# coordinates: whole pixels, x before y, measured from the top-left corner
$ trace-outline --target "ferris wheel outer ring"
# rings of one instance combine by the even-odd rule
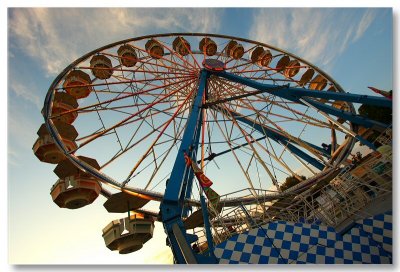
[[[225,39],[231,39],[265,47],[289,56],[296,59],[314,69],[333,84],[338,92],[344,92],[343,88],[332,78],[322,70],[313,64],[291,53],[268,44],[248,39],[226,35],[207,33],[165,33],[161,34],[156,34],[146,35],[114,42],[91,51],[78,58],[65,68],[53,81],[49,88],[44,101],[43,114],[46,126],[50,134],[55,141],[56,145],[60,148],[68,159],[76,166],[80,169],[93,175],[97,178],[106,183],[121,190],[126,190],[134,193],[147,195],[157,201],[162,200],[162,194],[155,192],[146,190],[139,188],[127,187],[121,188],[121,184],[110,177],[78,159],[76,155],[70,154],[62,142],[60,137],[56,130],[54,125],[50,117],[52,104],[53,102],[54,90],[66,75],[70,71],[78,64],[86,60],[93,55],[99,52],[127,43],[160,37],[190,36],[195,37],[209,37]],[[338,156],[338,164],[348,156],[356,141],[354,138],[349,137],[347,145]],[[358,126],[349,121],[351,131],[352,130],[357,132]],[[355,114],[355,109],[352,103],[348,103],[350,112]],[[188,200],[189,203],[196,206],[200,203],[194,200]],[[324,169],[320,174],[325,172],[330,173],[333,169]],[[276,198],[281,197],[277,193]]]

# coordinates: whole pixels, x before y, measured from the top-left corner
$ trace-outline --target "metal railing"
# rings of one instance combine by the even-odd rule
[[[227,199],[242,196],[246,199],[254,197],[254,201],[250,205],[248,201],[234,206],[227,205],[222,207],[222,211],[216,217],[211,220],[213,239],[214,244],[218,244],[233,236],[273,221],[281,220],[283,221],[325,225],[337,228],[346,224],[350,224],[358,219],[365,218],[373,215],[371,211],[375,206],[379,206],[382,199],[388,199],[392,193],[392,151],[390,147],[383,152],[373,152],[356,162],[340,169],[339,173],[332,179],[317,183],[302,193],[294,194],[285,194],[284,197],[271,200],[267,197],[263,200],[263,195],[267,196],[275,192],[267,190],[255,190],[245,189],[221,196],[221,203],[225,203]],[[199,237],[197,244],[201,253],[208,249],[204,228],[200,227],[194,229],[194,233]],[[383,145],[392,145],[392,131],[391,127],[379,135],[375,141]]]

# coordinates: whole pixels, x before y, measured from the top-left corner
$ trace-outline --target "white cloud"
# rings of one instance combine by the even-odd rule
[[[148,8],[140,9],[129,8],[119,9],[96,8],[92,9],[56,8],[51,9],[35,8],[11,9],[9,20],[9,26],[12,49],[18,48],[40,63],[43,69],[50,75],[58,74],[64,67],[83,54],[112,42],[137,36],[162,32],[175,32],[179,31],[196,32],[214,32],[218,31],[220,24],[217,14],[218,10],[212,9],[182,9],[178,8],[162,9],[152,9]]]
[[[309,8],[287,9],[259,9],[254,16],[253,24],[250,30],[250,38],[257,40],[262,41],[295,54],[300,57],[317,65],[326,67],[332,63],[334,59],[346,50],[350,44],[360,39],[376,17],[375,11],[367,8],[361,18],[355,9],[315,9]]]
[[[40,111],[42,104],[41,99],[34,93],[39,93],[31,88],[33,87],[29,88],[27,87],[23,84],[17,81],[13,80],[9,83],[9,85],[11,90],[21,99],[28,100],[26,101],[33,103]]]
[[[368,28],[372,22],[375,18],[375,16],[376,16],[372,10],[367,10],[362,17],[357,29],[356,34],[353,39],[353,41],[355,41],[359,39],[364,33]]]

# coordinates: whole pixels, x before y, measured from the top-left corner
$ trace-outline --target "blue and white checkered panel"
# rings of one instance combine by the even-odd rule
[[[318,245],[309,248],[309,250],[301,255],[300,255],[298,259],[291,262],[291,264],[361,264],[361,262],[353,260],[353,256],[351,251],[343,250],[332,247],[326,247]]]
[[[385,251],[392,253],[392,228],[393,230],[392,221],[392,211],[388,211],[387,213],[381,214],[365,219],[356,222],[362,227],[362,229],[372,237],[372,239],[379,243]]]
[[[256,228],[249,231],[249,232],[237,235],[232,237],[228,240],[215,247],[214,254],[219,260],[219,264],[234,264],[238,263],[263,264],[275,264],[286,263],[286,260],[280,257],[280,253],[279,249],[273,246],[270,239],[267,238],[264,230],[260,228]],[[282,242],[278,244],[282,246]]]
[[[362,230],[356,227],[352,229],[349,233],[343,236],[343,240],[337,241],[333,247],[326,247],[318,245],[309,248],[309,250],[305,253],[301,254],[297,260],[290,262],[294,264],[302,263],[323,264],[360,264],[364,263],[370,264],[391,263],[391,257],[387,255],[385,251],[378,247],[376,243]]]
[[[333,229],[329,227],[298,223],[293,223],[281,221],[272,222],[259,228],[253,229],[246,233],[237,235],[215,247],[215,256],[220,259],[220,263],[288,263],[298,259],[301,254],[307,251],[310,246],[318,244],[332,246],[340,237]]]
[[[326,226],[315,225],[299,223],[293,223],[281,221],[278,221],[279,224],[286,225],[285,230],[302,236],[301,241],[310,245],[316,245],[318,244],[326,246],[333,246],[337,240],[341,239],[340,235],[336,233],[334,228]],[[270,227],[265,225],[264,228]]]
[[[293,223],[281,221],[276,221],[265,225],[260,228],[256,228],[244,233],[232,237],[228,240],[216,246],[214,252],[220,263],[234,263],[267,264],[294,263],[298,264],[305,263],[329,264],[372,263],[392,263],[392,258],[391,254],[384,250],[380,244],[374,241],[370,235],[360,227],[355,227],[347,234],[342,237],[338,234],[330,227],[298,223]]]
[[[334,246],[336,250],[341,250],[346,258],[349,258],[355,262],[367,263],[378,264],[387,264],[392,263],[390,255],[384,250],[372,239],[371,239],[367,233],[358,227],[353,227],[351,231],[343,236],[342,240],[337,242]]]

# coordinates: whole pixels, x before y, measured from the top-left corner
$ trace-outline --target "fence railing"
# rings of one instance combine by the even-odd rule
[[[364,208],[392,193],[392,150],[389,146],[384,152],[372,152],[355,164],[342,168],[339,174],[331,180],[325,181],[325,184],[317,184],[299,194],[286,195],[285,197],[271,201],[264,201],[260,198],[252,204],[246,204],[230,207],[224,206],[218,216],[212,219],[212,230],[214,243],[218,244],[237,234],[244,232],[272,221],[280,220],[284,221],[326,225],[336,227],[353,218],[364,218],[372,215]],[[221,196],[221,200],[232,197],[238,194],[250,197],[255,193],[259,195],[270,193],[272,191],[256,190],[256,192],[246,189],[227,195]],[[207,250],[207,245],[204,228],[196,228],[194,232],[199,237],[198,246],[201,252]],[[390,128],[380,135],[376,140],[383,145],[391,144],[392,133]]]

